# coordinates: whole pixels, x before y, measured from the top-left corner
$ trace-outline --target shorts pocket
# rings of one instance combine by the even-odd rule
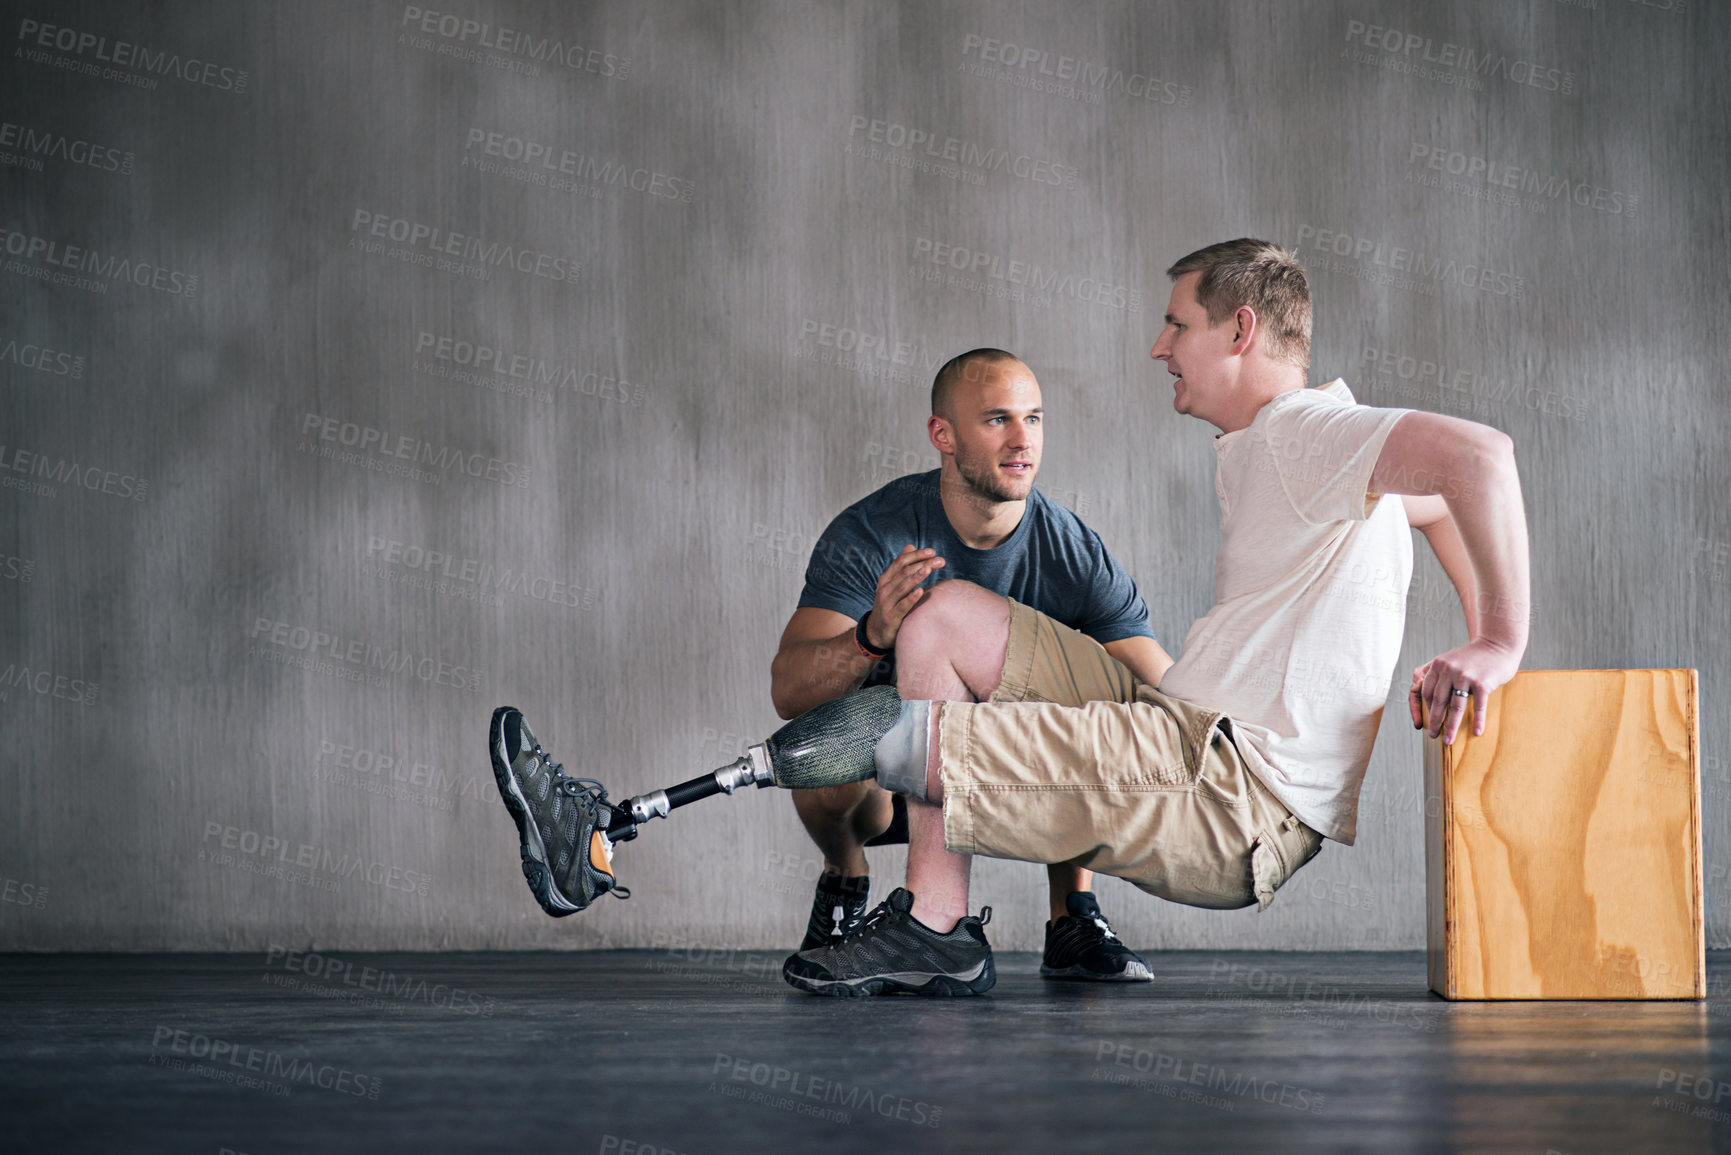
[[[1272,901],[1275,893],[1292,875],[1320,851],[1322,837],[1294,816],[1290,815],[1272,831],[1259,834],[1252,846],[1251,856],[1253,891],[1259,911],[1267,908]]]
[[[1228,720],[1219,714],[1191,720],[1185,739],[1186,753],[1194,783],[1217,803],[1241,811],[1250,809],[1256,791],[1252,774],[1231,737]]]

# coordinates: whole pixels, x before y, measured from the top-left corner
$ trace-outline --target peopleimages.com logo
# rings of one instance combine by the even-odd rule
[[[1496,77],[1515,84],[1562,95],[1574,95],[1577,89],[1575,72],[1520,59],[1511,60],[1506,54],[1436,39],[1432,37],[1354,19],[1347,22],[1345,58],[1424,78],[1476,88],[1481,77]]]
[[[40,452],[0,444],[0,486],[19,489],[50,497],[56,496],[56,485],[69,485],[135,502],[144,502],[149,490],[148,480],[98,465],[88,465]],[[24,475],[15,478],[11,474]]]
[[[480,600],[481,591],[511,593],[553,605],[568,608],[595,608],[599,591],[578,584],[574,581],[507,567],[499,569],[488,561],[373,535],[368,538],[364,571],[369,577],[389,573],[383,567],[397,567],[425,577],[426,581],[406,581],[402,583],[425,589],[441,583],[446,590],[453,584],[474,589],[476,595],[465,600]]]
[[[868,147],[877,144],[907,156],[956,165],[982,173],[1006,173],[1034,183],[1075,189],[1079,170],[1048,157],[1012,153],[1009,149],[985,146],[931,129],[854,114],[849,127],[850,138],[863,138],[865,150],[858,144],[850,144],[850,150],[869,159],[882,159],[882,150]]]
[[[502,339],[495,345],[450,334],[418,330],[414,344],[415,366],[419,371],[465,381],[495,378],[521,383],[530,389],[542,389],[549,400],[553,390],[642,407],[648,397],[645,386],[613,371],[600,371],[549,361],[524,352],[504,348]]]
[[[549,186],[560,192],[572,186],[559,180],[622,187],[651,197],[687,203],[694,199],[696,187],[693,182],[655,170],[602,159],[552,144],[473,125],[468,131],[464,146],[466,166],[475,164],[473,153],[523,166],[527,183]]]
[[[475,262],[477,267],[509,268],[518,272],[554,282],[573,283],[579,279],[583,262],[569,257],[453,231],[420,221],[357,209],[351,219],[350,231],[356,239],[368,238],[377,242],[393,242],[404,247],[405,255],[418,258],[408,262],[432,266],[445,257],[464,262]]]
[[[207,819],[198,855],[199,861],[218,866],[233,866],[245,861],[249,873],[273,875],[291,867],[330,876],[337,884],[356,877],[371,886],[426,898],[429,892],[430,874],[373,859],[362,855],[289,839],[268,833]]]
[[[271,652],[301,656],[315,662],[334,664],[356,675],[349,680],[362,680],[362,673],[375,672],[384,675],[407,674],[429,685],[447,686],[461,691],[474,692],[480,688],[485,671],[398,646],[386,646],[368,641],[259,615],[247,636],[256,657]],[[302,665],[298,662],[283,662],[289,665]]]
[[[1587,181],[1557,176],[1481,154],[1470,154],[1442,146],[1414,141],[1410,147],[1407,163],[1409,180],[1417,180],[1411,170],[1429,170],[1445,178],[1458,178],[1470,189],[1505,190],[1532,199],[1541,204],[1556,202],[1569,203],[1607,214],[1633,217],[1638,211],[1640,198],[1635,194]],[[1438,186],[1448,188],[1439,178],[1431,178]]]
[[[957,287],[987,287],[988,294],[1020,301],[1024,295],[1038,304],[1049,304],[1054,296],[1067,296],[1081,303],[1097,305],[1130,313],[1141,313],[1144,296],[1139,288],[1113,282],[1109,277],[1081,276],[992,252],[921,236],[915,238],[912,246],[913,266],[922,279],[949,283],[949,278],[958,278]]]
[[[490,1016],[496,1010],[497,999],[445,983],[364,965],[313,951],[304,951],[273,944],[268,947],[266,961],[267,980],[276,979],[275,985],[302,989],[322,996],[353,996],[369,1005],[401,1006],[418,1004],[468,1016]]]
[[[0,228],[0,250],[7,256],[19,259],[7,263],[8,271],[105,293],[110,284],[127,283],[170,295],[190,298],[198,293],[200,278],[195,274],[127,256],[10,229]]]
[[[249,71],[170,51],[157,49],[74,28],[43,23],[26,17],[20,21],[17,39],[21,45],[15,52],[35,63],[75,63],[84,58],[100,64],[83,64],[71,70],[136,83],[131,74],[142,74],[137,78],[170,77],[195,85],[241,94],[248,89]],[[49,56],[49,51],[69,54],[58,58]]]
[[[553,36],[545,36],[452,14],[409,5],[404,7],[400,28],[423,37],[439,37],[470,60],[479,60],[481,49],[520,58],[536,65],[560,65],[573,72],[587,72],[610,79],[626,79],[631,73],[632,59],[588,47]]]
[[[154,1027],[150,1064],[287,1097],[295,1083],[376,1101],[382,1089],[382,1080],[335,1064],[290,1056],[189,1030],[160,1025]]]
[[[86,706],[96,705],[100,687],[96,682],[57,673],[52,670],[17,662],[8,662],[0,672],[0,690],[18,688],[42,697],[49,697]]]
[[[134,170],[135,158],[132,152],[28,125],[0,121],[0,149],[17,151],[28,162],[46,158],[103,171],[131,175]],[[23,166],[40,172],[41,163],[27,163]],[[6,153],[0,153],[0,163],[9,163]]]
[[[365,425],[315,413],[305,413],[300,430],[304,444],[317,454],[371,467],[395,466],[399,469],[379,469],[386,472],[397,472],[424,465],[435,471],[425,475],[438,481],[450,473],[526,489],[531,472],[527,465]],[[414,468],[415,473],[427,472]]]
[[[1192,103],[1193,87],[1136,70],[1128,70],[1042,48],[969,33],[964,37],[962,70],[968,74],[1088,104],[1101,104],[1104,95],[1119,95],[1150,104],[1186,107]]]
[[[1376,238],[1300,223],[1295,247],[1303,257],[1310,251],[1346,258],[1348,262],[1315,261],[1323,268],[1367,281],[1434,293],[1436,285],[1451,284],[1518,300],[1526,298],[1530,286],[1528,280],[1511,269],[1498,269],[1483,261],[1458,259],[1454,254],[1429,252]]]
[[[42,343],[27,342],[20,344],[15,338],[0,338],[0,362],[6,362],[50,375],[80,378],[84,375],[87,360],[83,355],[55,349]]]

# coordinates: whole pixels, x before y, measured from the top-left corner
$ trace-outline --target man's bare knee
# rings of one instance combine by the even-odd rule
[[[987,610],[994,603],[1007,604],[1006,599],[973,583],[962,580],[949,580],[931,587],[903,622],[897,643],[899,649],[911,643],[916,646],[943,640],[973,617]]]
[[[1009,599],[971,583],[957,580],[934,586],[903,622],[897,642],[899,678],[904,698],[950,696],[921,691],[921,682],[942,683],[950,673],[966,685],[976,700],[982,700],[994,692],[1001,678],[1011,616]]]

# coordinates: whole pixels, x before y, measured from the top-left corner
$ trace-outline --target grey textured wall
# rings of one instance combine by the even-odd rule
[[[620,852],[635,898],[554,923],[530,902],[482,749],[491,707],[519,703],[559,755],[628,794],[709,769],[772,727],[767,668],[815,536],[834,512],[894,475],[935,462],[921,425],[930,372],[954,351],[985,343],[1021,351],[1041,378],[1050,415],[1043,489],[1084,514],[1138,579],[1169,646],[1209,603],[1217,521],[1208,426],[1172,414],[1166,373],[1146,357],[1167,298],[1166,264],[1202,243],[1251,233],[1299,247],[1318,297],[1314,379],[1343,375],[1366,401],[1468,415],[1510,432],[1519,447],[1533,536],[1537,611],[1528,667],[1695,666],[1701,668],[1710,942],[1730,945],[1725,621],[1731,606],[1731,420],[1725,384],[1730,10],[1701,0],[1005,4],[200,2],[161,6],[5,0],[0,109],[0,948],[783,946],[798,934],[817,862],[784,796],[759,794],[675,815]],[[1267,914],[1194,912],[1101,884],[1120,931],[1138,946],[1415,947],[1423,939],[1420,749],[1395,699],[1367,780],[1357,847],[1329,846]],[[1044,913],[1039,867],[980,861],[975,885],[1001,947],[1034,947]],[[1462,637],[1452,596],[1426,552],[1408,599],[1407,667]],[[877,878],[899,881],[901,851],[878,851]]]

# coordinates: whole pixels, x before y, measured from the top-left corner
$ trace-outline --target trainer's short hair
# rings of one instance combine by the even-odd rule
[[[1212,325],[1218,325],[1246,304],[1255,311],[1264,335],[1266,353],[1275,360],[1308,369],[1313,316],[1307,278],[1294,253],[1272,243],[1247,237],[1211,245],[1185,256],[1166,271],[1174,281],[1191,272],[1201,272],[1195,292]]]
[[[955,387],[964,381],[976,379],[981,367],[1006,362],[1022,363],[1018,357],[1004,350],[995,348],[977,348],[961,354],[948,361],[935,376],[931,393],[931,411],[933,415],[949,418],[954,416],[950,410]]]

